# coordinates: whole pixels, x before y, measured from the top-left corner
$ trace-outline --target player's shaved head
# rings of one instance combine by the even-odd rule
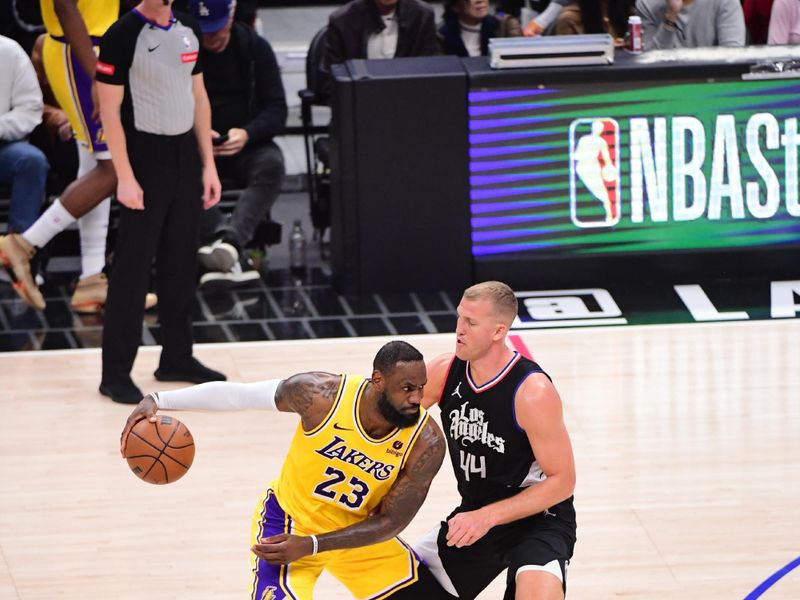
[[[373,364],[373,369],[379,371],[385,375],[388,375],[398,363],[404,363],[415,362],[424,360],[423,356],[414,346],[402,341],[393,341],[386,344],[379,350],[374,359]]]

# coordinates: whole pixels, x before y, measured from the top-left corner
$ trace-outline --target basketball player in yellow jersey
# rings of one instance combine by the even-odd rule
[[[381,347],[374,360],[372,378],[316,372],[297,374],[285,380],[272,380],[249,384],[218,382],[146,396],[132,413],[121,435],[122,451],[131,426],[141,418],[155,418],[156,409],[219,409],[270,408],[299,414],[301,418],[280,474],[260,499],[252,521],[252,580],[249,598],[310,600],[315,583],[325,568],[357,598],[413,598],[411,584],[419,580],[440,590],[434,578],[397,534],[412,520],[425,498],[431,482],[443,460],[445,449],[443,433],[420,404],[427,375],[422,355],[406,342],[396,341]]]
[[[78,219],[81,241],[81,277],[71,302],[76,312],[97,312],[105,302],[107,283],[103,272],[110,203],[109,198],[116,186],[116,177],[100,123],[94,79],[97,59],[95,49],[104,33],[117,20],[120,2],[107,0],[40,0],[42,16],[48,35],[43,46],[43,61],[47,77],[57,101],[67,115],[78,143],[79,163],[78,177],[29,229],[0,237],[0,266],[4,266],[16,284],[14,288],[23,300],[38,310],[44,309],[45,301],[35,282],[29,263],[38,248],[42,248],[56,235]]]

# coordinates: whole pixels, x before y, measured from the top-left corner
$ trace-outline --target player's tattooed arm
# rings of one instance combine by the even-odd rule
[[[443,435],[439,427],[433,419],[428,419],[403,468],[394,484],[375,511],[365,520],[345,528],[318,536],[319,551],[358,547],[384,541],[398,535],[408,524],[416,514],[427,496],[430,485],[441,465],[446,452],[446,447]]]
[[[317,536],[317,552],[331,550],[360,547],[385,541],[399,534],[413,518],[427,495],[432,480],[442,463],[446,449],[443,436],[437,424],[429,418],[395,483],[380,505],[364,520],[345,528]],[[272,564],[288,564],[315,552],[313,537],[290,534],[279,534],[262,540],[250,548],[258,557]]]
[[[328,412],[334,401],[341,382],[341,376],[324,372],[308,372],[295,375],[281,382],[275,396],[275,403],[278,410],[286,412],[294,412],[300,415],[305,429],[309,430],[319,424]]]

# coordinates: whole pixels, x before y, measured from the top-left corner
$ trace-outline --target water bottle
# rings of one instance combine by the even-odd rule
[[[307,243],[305,234],[300,220],[295,220],[292,229],[289,239],[289,247],[290,269],[291,274],[296,277],[301,277],[305,275],[306,271],[306,247]]]

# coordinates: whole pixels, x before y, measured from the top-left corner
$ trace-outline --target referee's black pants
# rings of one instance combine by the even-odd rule
[[[102,382],[107,385],[127,382],[141,341],[144,306],[152,263],[155,258],[161,344],[163,348],[159,368],[170,370],[182,368],[192,356],[191,310],[196,286],[196,257],[199,220],[202,209],[202,168],[194,131],[176,136],[163,136],[137,132],[127,137],[128,152],[134,174],[144,193],[144,210],[132,210],[120,205],[119,224],[105,312],[102,352]]]

